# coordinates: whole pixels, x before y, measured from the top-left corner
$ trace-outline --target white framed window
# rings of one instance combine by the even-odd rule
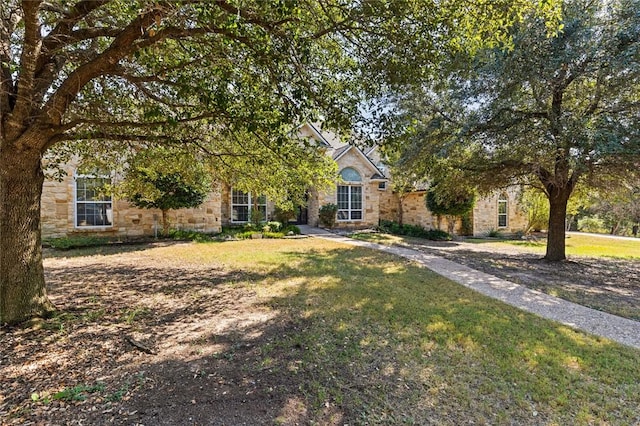
[[[497,223],[499,228],[503,228],[508,226],[508,199],[507,195],[503,193],[500,196],[498,200],[497,211]]]
[[[337,186],[337,204],[338,208],[337,217],[338,221],[359,221],[363,219],[363,213],[362,180],[360,173],[353,168],[347,167],[341,171],[340,176],[345,183]]]
[[[254,202],[257,209],[261,212],[263,220],[267,220],[267,201],[266,196],[262,196],[252,197],[252,193],[247,193],[232,188],[231,193],[231,223],[248,223],[251,219],[251,211],[254,207]]]
[[[75,228],[100,228],[111,227],[113,224],[113,210],[112,197],[104,192],[105,186],[111,184],[111,178],[104,175],[75,175],[74,180]]]
[[[378,185],[378,189],[381,190],[386,190],[386,184],[388,183],[384,182],[379,182]]]

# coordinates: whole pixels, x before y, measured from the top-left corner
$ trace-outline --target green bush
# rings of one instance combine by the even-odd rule
[[[585,217],[578,220],[578,230],[583,232],[600,233],[607,233],[608,229],[605,226],[604,220],[599,218],[595,216]]]
[[[261,212],[263,211],[258,208],[253,208],[251,209],[250,218],[251,224],[255,226],[257,228],[261,226],[264,219],[265,219],[263,213]]]
[[[335,204],[326,204],[321,206],[319,210],[319,219],[321,224],[329,228],[333,228],[335,224],[336,220],[336,215],[339,207]]]
[[[291,220],[296,218],[296,213],[295,209],[288,209],[277,206],[276,205],[273,216],[276,220],[282,224],[286,224]]]
[[[86,236],[70,236],[72,237],[48,238],[43,240],[43,244],[52,248],[62,250],[66,250],[76,248],[92,247],[99,246],[111,243],[113,240],[108,237]]]
[[[269,221],[271,222],[267,222],[266,226],[268,226],[269,230],[266,232],[277,232],[281,231],[282,227],[282,223],[278,221]]]
[[[498,238],[502,237],[502,235],[501,231],[491,228],[487,233],[487,237],[494,238]]]
[[[446,241],[451,240],[451,235],[444,231],[436,229],[430,229],[428,230],[419,226],[407,224],[401,225],[397,222],[382,220],[378,228],[382,232],[397,235],[403,235],[433,240],[437,240]]]
[[[213,240],[212,235],[192,230],[181,230],[171,229],[168,233],[168,237],[175,240],[185,240],[197,242],[208,242]]]
[[[298,226],[294,225],[287,225],[281,229],[281,232],[285,235],[286,235],[290,232],[291,232],[295,235],[300,235],[301,233],[300,229]]]
[[[263,238],[274,239],[284,238],[285,234],[281,232],[262,232]]]

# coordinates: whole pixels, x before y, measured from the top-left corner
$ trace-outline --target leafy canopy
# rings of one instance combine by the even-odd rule
[[[420,80],[395,97],[388,109],[386,127],[389,143],[402,152],[403,164],[440,181],[453,171],[463,172],[465,181],[473,182],[485,191],[516,183],[523,183],[535,186],[545,193],[551,205],[547,259],[564,259],[564,222],[567,201],[578,183],[590,187],[609,187],[637,177],[640,169],[640,3],[634,0],[603,1],[569,0],[563,2],[562,30],[554,37],[547,37],[547,24],[540,18],[528,16],[512,28],[512,44],[510,49],[481,49],[474,57],[461,52],[442,62],[441,67],[427,79]],[[551,246],[558,248],[552,256],[548,251]]]

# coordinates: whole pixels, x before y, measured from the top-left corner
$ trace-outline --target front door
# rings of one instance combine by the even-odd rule
[[[299,225],[306,225],[308,222],[308,210],[306,206],[299,206],[298,209],[296,219],[296,224]]]

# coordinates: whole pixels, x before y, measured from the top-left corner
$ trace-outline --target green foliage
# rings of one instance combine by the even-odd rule
[[[603,221],[602,229],[606,228],[606,232],[621,235],[632,235],[634,226],[640,225],[640,184],[636,183],[635,185],[631,185],[606,191],[601,191],[589,194],[589,207],[586,209],[588,214],[596,216]]]
[[[113,239],[109,237],[87,236],[71,236],[69,237],[49,238],[43,239],[43,245],[51,247],[60,250],[64,250],[87,247],[101,246],[113,242]]]
[[[168,237],[175,240],[184,240],[198,242],[207,242],[214,241],[214,237],[210,234],[205,233],[192,230],[183,230],[171,229],[168,233]]]
[[[299,228],[294,225],[281,226],[278,222],[270,222],[259,228],[257,228],[251,224],[246,224],[243,226],[239,226],[223,227],[222,235],[232,236],[233,238],[240,239],[252,239],[254,234],[260,234],[264,238],[282,238],[286,236],[290,233],[294,235],[298,235],[301,233]]]
[[[437,229],[430,229],[428,230],[416,225],[405,224],[401,225],[396,222],[383,220],[378,227],[381,232],[397,235],[403,235],[413,237],[417,237],[437,241],[448,241],[452,239],[450,234],[444,231]]]
[[[533,230],[540,230],[547,229],[549,218],[549,203],[545,194],[539,190],[533,189],[527,189],[520,192],[519,202],[519,206],[527,214],[527,224],[526,231],[527,233]]]
[[[607,227],[604,220],[595,216],[591,216],[589,217],[585,217],[578,220],[578,229],[579,231],[595,233],[607,233],[608,231]]]
[[[430,211],[436,215],[451,216],[461,216],[470,212],[473,208],[475,204],[475,194],[471,191],[464,190],[460,187],[454,191],[449,188],[445,189],[443,184],[436,184],[431,186],[427,192],[425,199],[426,206]]]
[[[540,187],[552,201],[550,217],[555,221],[549,227],[547,260],[564,259],[564,204],[578,185],[609,188],[638,178],[640,155],[640,106],[637,95],[640,90],[640,62],[638,55],[640,40],[640,5],[637,0],[614,2],[593,2],[586,0],[565,0],[563,4],[563,30],[553,37],[547,37],[545,22],[527,15],[513,30],[512,49],[482,49],[474,56],[462,54],[452,55],[440,64],[436,76],[422,80],[397,97],[387,123],[388,143],[401,150],[405,166],[436,181],[445,179],[452,170],[462,173],[461,182],[471,182],[484,192],[509,185],[524,183]]]
[[[501,231],[494,228],[491,228],[487,233],[487,237],[492,238],[502,238],[502,236],[503,236]]]
[[[129,159],[124,181],[119,187],[119,194],[127,199],[137,207],[146,208],[155,208],[163,211],[200,206],[211,189],[211,178],[210,174],[200,161],[195,156],[168,148],[159,147],[152,150],[144,151]]]
[[[250,219],[251,223],[256,229],[260,229],[261,225],[265,219],[262,211],[258,208],[251,208],[250,213]]]
[[[190,185],[184,181],[180,175],[175,174],[169,175],[157,175],[154,179],[146,175],[140,178],[151,184],[157,191],[157,196],[152,199],[140,193],[135,194],[128,200],[133,204],[138,207],[150,209],[154,208],[166,211],[166,210],[196,207],[202,204],[207,194],[206,190]]]
[[[263,228],[263,230],[267,229],[267,232],[277,232],[281,230],[282,228],[282,223],[277,221],[269,221]]]
[[[74,401],[83,401],[87,399],[87,394],[90,393],[100,392],[104,391],[105,387],[103,383],[97,383],[91,386],[87,385],[79,385],[69,388],[68,387],[52,395],[53,400],[59,400],[71,402]]]
[[[338,205],[329,203],[331,204],[326,204],[320,207],[319,212],[319,220],[322,225],[329,228],[333,228],[335,224],[336,220],[336,216],[338,209]]]
[[[473,233],[473,218],[471,212],[462,215],[461,218],[461,226],[460,235],[465,236],[471,236]]]
[[[296,218],[296,210],[292,207],[275,206],[273,215],[276,220],[277,221],[283,224],[287,223],[291,220]]]
[[[286,226],[282,228],[281,232],[287,235],[290,233],[292,233],[294,235],[300,235],[301,233],[301,231],[299,227],[295,225],[293,225],[289,224],[291,225],[286,225]]]

